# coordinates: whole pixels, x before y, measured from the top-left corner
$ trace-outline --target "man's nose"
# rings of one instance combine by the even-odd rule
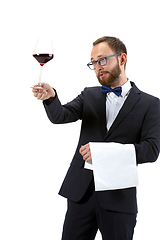
[[[97,63],[96,62],[95,70],[97,70],[97,72],[98,72],[104,69],[103,66],[102,66]]]

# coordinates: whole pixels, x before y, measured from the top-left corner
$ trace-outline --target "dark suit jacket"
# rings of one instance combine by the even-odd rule
[[[82,123],[79,141],[76,151],[59,193],[63,196],[73,201],[77,202],[81,200],[93,178],[93,174],[91,170],[84,169],[84,161],[79,152],[80,146],[90,142],[115,142],[125,144],[134,144],[136,151],[137,164],[150,162],[154,162],[158,157],[160,149],[160,103],[159,99],[141,91],[132,83],[132,87],[131,91],[115,120],[108,132],[106,128],[106,96],[101,92],[100,87],[85,88],[83,92],[76,98],[72,101],[62,106],[57,95],[54,100],[55,101],[45,100],[44,104],[48,117],[52,123],[59,124],[73,122],[81,119]],[[97,193],[100,205],[107,210],[130,213],[137,213],[136,187],[119,190],[99,191]],[[107,152],[106,154],[106,161],[107,159]]]

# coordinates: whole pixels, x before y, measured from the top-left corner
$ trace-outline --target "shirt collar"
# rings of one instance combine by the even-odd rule
[[[120,87],[122,87],[122,91],[121,96],[124,97],[129,94],[130,91],[132,87],[130,81],[128,80],[125,84]]]

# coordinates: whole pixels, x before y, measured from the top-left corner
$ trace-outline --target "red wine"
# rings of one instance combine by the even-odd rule
[[[46,63],[52,59],[53,59],[54,55],[55,54],[33,54],[33,56],[40,64],[42,66]]]

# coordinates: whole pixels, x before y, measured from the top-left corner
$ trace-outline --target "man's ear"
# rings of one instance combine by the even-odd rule
[[[120,64],[121,66],[125,64],[127,60],[127,55],[124,53],[122,53],[120,57]]]

